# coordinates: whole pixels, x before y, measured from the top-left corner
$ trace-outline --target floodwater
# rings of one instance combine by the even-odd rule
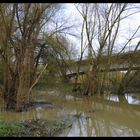
[[[140,95],[139,93],[135,94],[125,94],[125,96],[124,97],[120,96],[120,97],[113,95],[100,96],[87,97],[77,96],[75,97],[69,94],[62,94],[54,90],[55,91],[42,92],[35,95],[34,100],[51,102],[55,107],[53,108],[46,108],[38,107],[35,109],[30,111],[17,113],[13,112],[3,112],[5,111],[0,112],[0,120],[4,120],[8,122],[25,120],[32,119],[40,119],[55,120],[59,117],[75,115],[79,115],[80,116],[76,118],[71,127],[63,131],[59,136],[65,136],[69,137],[74,136],[95,136],[93,137],[102,136],[114,136],[112,137],[119,136],[140,136]]]

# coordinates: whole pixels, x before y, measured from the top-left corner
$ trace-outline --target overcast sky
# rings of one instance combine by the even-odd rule
[[[120,29],[119,36],[119,37],[117,41],[118,44],[124,44],[125,41],[126,43],[126,39],[128,39],[131,35],[131,33],[135,31],[138,26],[140,26],[140,13],[136,13],[138,14],[133,15],[130,17],[122,21],[121,24],[122,25]],[[66,9],[65,9],[63,14],[67,17],[68,17],[68,22],[71,23],[75,24],[76,26],[73,31],[75,34],[79,34],[80,36],[81,30],[81,25],[80,23],[82,22],[82,18],[81,16],[74,5],[75,4],[69,3],[65,3],[65,5]],[[77,38],[70,36],[69,37],[72,42],[74,42],[75,46],[79,51],[80,49],[80,40]],[[134,41],[132,45],[140,39],[140,31],[139,31],[137,35],[138,37],[139,35],[139,38],[138,38]],[[140,6],[140,4],[137,4],[137,6]]]

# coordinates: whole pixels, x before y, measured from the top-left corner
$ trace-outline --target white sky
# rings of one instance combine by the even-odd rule
[[[121,24],[122,24],[122,26],[120,30],[119,37],[117,41],[118,44],[123,44],[126,40],[126,39],[130,37],[131,35],[130,31],[133,32],[135,31],[138,26],[140,26],[140,13],[136,13],[138,14],[133,15],[127,19],[123,20]],[[80,36],[81,30],[81,25],[80,23],[82,22],[82,18],[81,16],[74,5],[75,4],[69,3],[65,3],[66,10],[65,8],[64,12],[65,16],[69,17],[68,18],[68,22],[71,23],[75,24],[76,26],[74,30],[73,28],[73,32],[76,34],[79,34]],[[80,50],[80,40],[77,38],[70,36],[69,35],[70,40],[74,43],[76,48],[79,50]],[[139,31],[138,34],[139,38],[138,38],[133,42],[135,43],[139,40],[140,40],[140,33]],[[136,4],[139,6],[140,6],[140,4]],[[132,45],[134,44],[129,44]]]

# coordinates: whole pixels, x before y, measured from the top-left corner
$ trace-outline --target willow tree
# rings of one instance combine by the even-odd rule
[[[107,79],[109,74],[108,73],[111,66],[114,62],[112,61],[112,57],[117,43],[122,20],[125,19],[131,15],[132,15],[138,12],[136,11],[131,10],[135,8],[134,7],[126,3],[120,3],[100,4],[96,3],[92,4],[87,3],[85,4],[79,4],[76,6],[83,19],[83,24],[81,33],[82,37],[81,36],[82,43],[80,44],[87,44],[88,52],[88,58],[90,66],[88,71],[87,72],[87,81],[85,85],[85,89],[84,94],[87,95],[91,95],[94,93],[102,93],[104,90],[103,86],[105,83]],[[126,48],[129,42],[133,40],[135,36],[136,32],[138,32],[139,26],[138,28],[134,34],[133,33],[122,48]],[[120,85],[119,92],[123,92],[122,91],[127,84],[123,84],[124,86],[122,86],[121,82],[122,83],[126,83],[127,83],[125,78],[123,78],[122,82],[121,81]],[[135,48],[134,53],[137,49],[139,45],[139,41]],[[100,74],[102,69],[105,69],[104,73]],[[128,74],[130,73],[132,65],[131,64],[130,69],[127,73]],[[104,52],[106,52],[106,56],[104,58]],[[132,12],[129,14],[128,10]],[[119,54],[118,52],[118,56],[119,58]],[[106,61],[104,60],[106,57]],[[80,46],[83,47],[85,46]]]
[[[0,4],[0,20],[1,28],[0,51],[0,55],[2,60],[3,66],[3,84],[1,87],[1,92],[5,102],[7,110],[8,109],[16,110],[18,111],[24,109],[26,106],[30,101],[30,93],[33,86],[36,81],[35,77],[33,77],[35,69],[35,49],[37,45],[39,37],[40,37],[40,32],[42,28],[50,19],[54,14],[55,13],[57,8],[57,4],[30,4],[32,3],[20,4],[16,3],[14,4]]]

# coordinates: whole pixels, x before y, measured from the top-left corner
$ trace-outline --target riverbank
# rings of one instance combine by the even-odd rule
[[[20,122],[8,123],[4,121],[0,121],[0,137],[51,137],[59,135],[63,130],[68,128],[72,126],[73,121],[72,117],[71,119],[66,118],[62,120],[59,119],[55,121],[50,121],[52,122],[45,120],[40,119],[32,120],[28,120]]]

